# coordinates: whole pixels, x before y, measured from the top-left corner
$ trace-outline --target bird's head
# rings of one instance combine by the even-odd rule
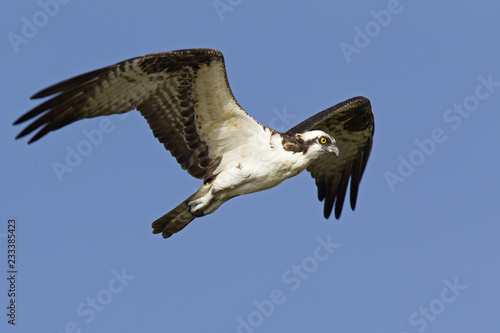
[[[309,145],[308,150],[312,153],[316,155],[320,155],[325,153],[330,154],[339,155],[339,149],[336,142],[334,138],[328,134],[322,131],[318,130],[314,130],[299,134],[302,140],[303,139],[306,145]]]

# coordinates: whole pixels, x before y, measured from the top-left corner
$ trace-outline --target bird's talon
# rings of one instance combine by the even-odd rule
[[[201,210],[191,210],[191,214],[195,217],[198,217],[196,218],[204,216],[206,214]]]

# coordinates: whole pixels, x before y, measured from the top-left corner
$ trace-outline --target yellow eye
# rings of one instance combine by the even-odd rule
[[[322,137],[320,139],[320,143],[322,144],[326,144],[328,140],[326,139],[328,138]]]

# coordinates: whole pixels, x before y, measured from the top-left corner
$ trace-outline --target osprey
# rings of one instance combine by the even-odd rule
[[[221,52],[211,49],[189,49],[147,55],[131,59],[57,83],[33,95],[31,99],[52,97],[20,117],[14,124],[18,124],[36,117],[15,139],[40,129],[27,143],[32,143],[50,132],[81,119],[128,112],[135,109],[143,115],[155,136],[191,176],[204,180],[199,190],[172,210],[152,223],[153,233],[160,233],[166,238],[179,231],[194,219],[214,212],[225,202],[234,197],[272,188],[286,179],[297,175],[305,169],[315,178],[319,201],[324,200],[324,217],[329,218],[335,202],[335,218],[339,218],[350,178],[350,203],[354,211],[360,181],[371,150],[374,127],[374,121],[369,101],[363,97],[356,97],[324,110],[285,132],[281,133],[262,125],[251,117],[239,106],[230,89]]]

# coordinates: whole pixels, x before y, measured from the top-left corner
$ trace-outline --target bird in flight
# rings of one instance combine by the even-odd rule
[[[172,210],[152,223],[153,233],[160,233],[166,238],[179,231],[196,218],[212,213],[231,198],[271,188],[307,169],[314,178],[318,189],[318,199],[324,202],[324,217],[328,219],[335,205],[335,217],[339,219],[350,178],[350,204],[354,211],[360,181],[371,150],[374,130],[374,120],[369,100],[363,97],[355,97],[324,110],[283,133],[278,132],[259,123],[246,113],[235,100],[228,83],[222,52],[211,49],[188,49],[146,55],[134,58],[77,76],[53,85],[33,95],[32,99],[51,97],[16,120],[14,125],[36,118],[16,136],[16,140],[38,130],[28,143],[36,141],[48,133],[81,119],[129,112],[135,109],[146,119],[154,135],[191,176],[204,180],[199,190]]]

